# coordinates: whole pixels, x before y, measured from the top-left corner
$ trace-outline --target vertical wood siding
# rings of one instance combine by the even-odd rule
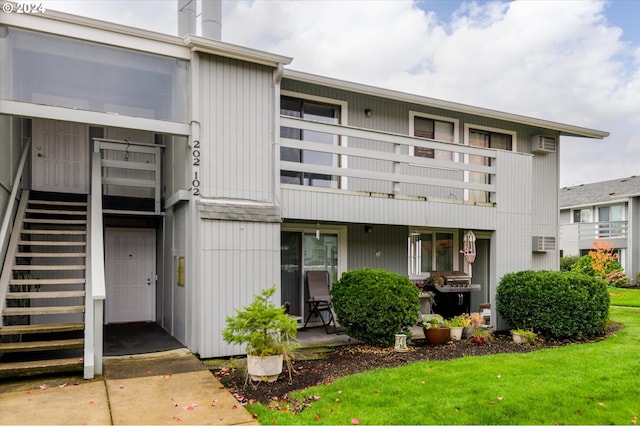
[[[358,224],[348,224],[348,270],[365,268],[382,269],[404,275],[407,275],[407,246],[408,228],[404,226],[394,226]],[[365,233],[365,226],[373,226],[370,233]]]
[[[200,280],[197,284],[199,288],[199,320],[202,325],[199,337],[199,354],[203,357],[226,356],[245,353],[243,347],[227,345],[222,339],[221,332],[226,324],[225,318],[252,301],[255,294],[275,284],[279,287],[280,277],[280,225],[271,223],[237,222],[207,220],[200,222],[200,244],[198,259]],[[273,301],[279,304],[280,298],[279,289]]]
[[[202,111],[201,138],[202,163],[200,168],[202,196],[249,199],[263,201],[274,201],[274,158],[273,154],[274,122],[274,100],[273,73],[271,68],[224,58],[206,56],[201,58],[201,107]]]

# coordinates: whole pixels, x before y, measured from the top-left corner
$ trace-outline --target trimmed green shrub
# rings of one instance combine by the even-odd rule
[[[567,272],[572,270],[573,266],[576,262],[580,256],[574,255],[570,256],[564,256],[560,258],[560,271]]]
[[[418,288],[406,277],[389,271],[370,269],[363,269],[345,272],[339,280],[332,285],[331,296],[337,320],[345,328],[348,335],[371,345],[383,347],[394,345],[395,334],[406,332],[408,327],[417,323],[420,305],[418,294]]]
[[[512,328],[530,329],[543,335],[558,338],[577,337],[602,333],[607,325],[610,299],[606,287],[601,280],[580,273],[549,271],[534,271],[528,270],[504,275],[496,291],[496,308],[504,320],[508,322]]]

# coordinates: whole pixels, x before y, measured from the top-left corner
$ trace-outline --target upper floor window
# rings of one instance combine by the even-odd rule
[[[592,221],[591,218],[591,209],[589,208],[584,208],[582,209],[577,209],[573,210],[573,223],[587,223]]]
[[[0,73],[3,77],[0,82],[0,98],[8,100],[145,118],[178,122],[187,122],[188,106],[188,61],[122,48],[14,28],[1,27],[3,35],[0,39]]]
[[[281,115],[296,117],[309,120],[339,125],[342,106],[313,99],[306,99],[289,96],[281,96]],[[285,161],[333,167],[339,166],[339,156],[335,154],[286,147],[282,147],[280,151],[280,160]],[[338,177],[319,173],[281,170],[281,183],[334,188],[338,188]],[[339,137],[333,134],[287,127],[280,127],[280,136],[284,138],[333,145],[338,145]]]
[[[477,147],[498,149],[512,151],[515,138],[515,132],[510,132],[476,126],[468,128],[468,145]],[[468,201],[485,202],[491,202],[491,194],[485,191],[468,190]],[[492,180],[489,174],[477,172],[468,172],[468,182],[491,184]],[[468,163],[486,166],[493,166],[490,158],[482,155],[468,155]]]
[[[410,114],[412,135],[416,137],[434,140],[442,142],[453,143],[455,142],[456,123],[442,118],[428,115],[422,115],[412,112]],[[453,155],[452,151],[438,150],[431,148],[413,146],[410,154],[419,157],[430,158],[444,160],[453,160]]]
[[[510,134],[486,130],[470,128],[469,131],[469,145],[473,146],[498,149],[511,151],[513,148],[513,136]]]
[[[598,208],[598,221],[603,222],[607,222],[624,221],[624,210],[622,205],[612,205],[610,206],[604,206]]]

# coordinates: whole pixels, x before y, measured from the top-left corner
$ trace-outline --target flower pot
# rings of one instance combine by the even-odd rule
[[[466,339],[472,337],[473,335],[474,330],[474,326],[472,325],[470,326],[464,327],[463,330],[462,337]]]
[[[249,377],[254,381],[261,381],[272,382],[276,381],[283,368],[283,355],[263,356],[247,355],[247,368]]]
[[[529,339],[528,338],[523,336],[520,334],[516,333],[512,333],[512,339],[514,343],[519,344],[525,344],[529,343]]]
[[[461,340],[463,331],[464,328],[460,326],[461,327],[451,327],[450,332],[450,334],[451,340],[455,340],[457,341]]]
[[[443,344],[447,343],[450,339],[450,333],[451,335],[450,327],[432,327],[430,328],[424,328],[425,338],[429,344],[436,345]]]

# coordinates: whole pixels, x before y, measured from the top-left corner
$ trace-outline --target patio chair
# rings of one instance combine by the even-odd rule
[[[307,282],[309,293],[309,299],[307,302],[309,305],[309,312],[303,327],[305,329],[312,315],[317,315],[321,320],[327,334],[330,334],[328,326],[333,324],[333,333],[337,333],[337,328],[330,297],[329,290],[329,276],[327,271],[307,271]],[[328,320],[327,322],[322,314],[324,312],[328,312]]]

